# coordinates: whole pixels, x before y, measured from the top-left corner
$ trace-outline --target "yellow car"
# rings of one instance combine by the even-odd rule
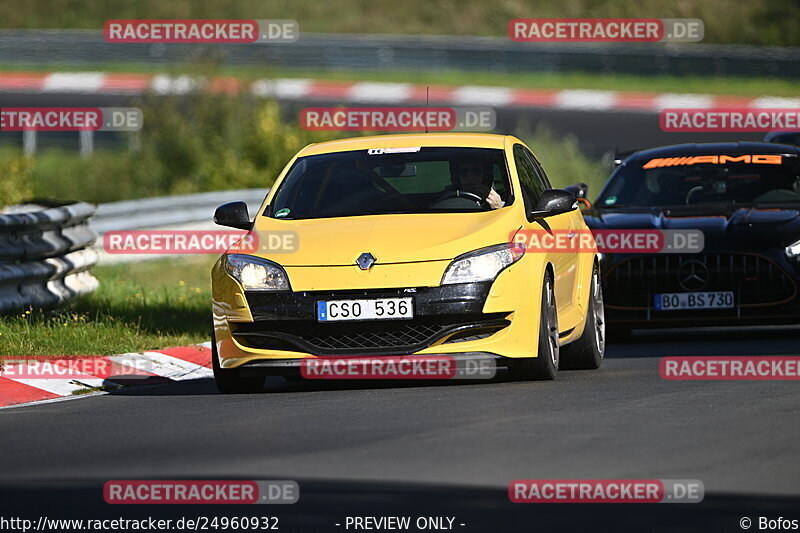
[[[242,201],[219,206],[214,217],[217,224],[248,230],[255,236],[290,234],[296,241],[291,250],[228,250],[213,267],[213,365],[216,382],[221,392],[247,392],[262,389],[267,374],[296,378],[302,359],[338,356],[392,356],[447,355],[455,358],[479,355],[491,357],[499,367],[506,367],[512,379],[554,379],[559,368],[599,368],[605,351],[603,304],[596,249],[539,248],[514,237],[529,231],[573,235],[588,232],[574,194],[552,189],[544,170],[526,144],[512,136],[486,134],[432,133],[364,137],[313,144],[302,149],[284,168],[252,221]]]

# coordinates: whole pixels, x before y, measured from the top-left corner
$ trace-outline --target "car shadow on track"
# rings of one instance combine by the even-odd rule
[[[692,328],[649,330],[637,330],[625,341],[608,342],[606,356],[610,359],[617,358],[629,358],[679,356],[768,355],[800,355],[800,326],[761,326],[741,328]]]
[[[530,531],[529,524],[534,516],[538,531],[680,531],[684,532],[735,531],[745,529],[743,517],[757,521],[759,516],[794,516],[800,501],[796,496],[734,495],[709,492],[700,504],[580,504],[558,503],[529,505],[510,503],[508,488],[403,482],[300,479],[302,499],[296,504],[281,506],[280,515],[281,524],[292,524],[291,531],[325,531],[344,516],[360,516],[368,508],[373,515],[406,515],[422,517],[458,517],[458,524],[469,524],[469,529],[476,531]],[[103,492],[103,480],[80,480],[68,484],[49,482],[21,482],[0,484],[0,511],[21,515],[56,516],[60,518],[83,518],[88,515],[101,519],[118,518],[120,512],[97,496]],[[174,519],[176,505],[139,505],[151,519]],[[259,514],[245,506],[217,505],[215,512],[222,515],[251,516]],[[205,506],[178,506],[185,515],[193,517],[209,512]],[[267,473],[259,473],[259,479],[276,479]],[[611,528],[598,528],[598,524],[612,524]]]
[[[538,386],[552,385],[557,382],[551,381],[532,382],[528,381],[514,381],[510,379],[504,369],[498,369],[498,373],[493,379],[475,380],[460,379],[450,380],[326,380],[307,379],[296,381],[288,381],[278,376],[268,377],[262,391],[254,394],[277,393],[284,394],[318,392],[384,390],[441,387],[466,387],[476,385],[484,386],[499,385],[513,385],[524,386],[534,384]],[[108,392],[112,395],[129,396],[185,396],[219,394],[213,379],[206,378],[174,382],[126,387]],[[586,371],[570,371],[563,373],[561,380],[567,379],[567,375],[581,374]],[[249,396],[247,394],[234,394],[225,396],[236,397]]]
[[[637,331],[625,342],[611,342],[607,345],[606,358],[610,360],[653,358],[671,356],[768,355],[778,356],[800,354],[800,327],[783,326],[779,327],[674,329]],[[504,368],[499,368],[496,377],[488,380],[304,380],[289,382],[280,377],[268,377],[263,391],[255,394],[274,393],[285,394],[342,391],[386,390],[425,387],[457,387],[502,385],[535,386],[540,387],[557,386],[565,381],[582,380],[588,377],[600,377],[603,371],[603,367],[598,371],[562,371],[555,382],[514,382],[508,376]],[[140,396],[183,396],[219,394],[212,378],[178,382],[160,383],[128,387],[110,393],[113,395]]]

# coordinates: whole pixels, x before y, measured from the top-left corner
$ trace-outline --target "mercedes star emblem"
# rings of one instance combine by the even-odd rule
[[[709,281],[709,270],[705,263],[698,260],[689,260],[682,263],[679,267],[677,275],[680,286],[687,291],[694,291],[699,290],[705,287]]]

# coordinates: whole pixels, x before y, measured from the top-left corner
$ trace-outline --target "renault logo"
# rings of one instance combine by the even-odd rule
[[[709,271],[707,266],[702,262],[698,260],[690,260],[682,263],[679,267],[677,275],[680,286],[687,291],[694,291],[699,290],[705,287],[709,281]]]
[[[368,270],[374,264],[376,260],[374,256],[371,253],[367,252],[361,254],[356,261],[356,264],[363,270]]]

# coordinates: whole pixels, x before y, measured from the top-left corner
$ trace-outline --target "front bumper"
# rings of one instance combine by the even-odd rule
[[[298,376],[302,375],[303,358],[294,358],[290,359],[258,359],[247,362],[239,367],[239,375],[243,377],[272,376]],[[469,361],[482,362],[491,361],[495,369],[507,367],[508,363],[508,359],[494,354],[483,352],[466,352],[454,354],[427,354],[428,357],[443,355],[453,358],[457,363]],[[407,356],[412,358],[417,356]]]
[[[645,255],[621,254],[604,258],[603,271],[603,283],[607,325],[628,328],[788,324],[800,322],[800,277],[794,268],[782,259],[779,252],[759,253],[732,251],[708,251],[700,254],[684,255],[657,254]],[[693,292],[680,285],[680,267],[688,261],[701,262],[706,283],[700,291],[731,291],[734,297],[734,307],[727,309],[677,310],[656,310],[655,295],[663,293],[682,293]]]
[[[471,283],[457,285],[296,291],[283,293],[244,292],[232,278],[218,269],[212,274],[214,291],[213,308],[215,343],[221,368],[238,368],[255,362],[333,356],[431,355],[482,352],[505,357],[536,357],[536,345],[533,325],[538,324],[541,286],[535,280],[544,274],[534,272],[523,260],[501,272],[493,282]],[[413,297],[414,318],[410,320],[390,320],[318,322],[316,318],[316,302],[320,300],[401,297]],[[529,260],[531,267],[539,264]]]
[[[471,338],[485,338],[509,325],[506,313],[481,313],[491,287],[491,282],[433,287],[337,291],[313,291],[286,293],[246,292],[246,298],[254,322],[230,323],[231,332],[235,341],[242,346],[257,349],[294,351],[319,356],[376,355],[407,355],[435,345]],[[413,319],[358,321],[318,322],[316,316],[317,301],[367,298],[375,299],[412,296],[414,311]]]

